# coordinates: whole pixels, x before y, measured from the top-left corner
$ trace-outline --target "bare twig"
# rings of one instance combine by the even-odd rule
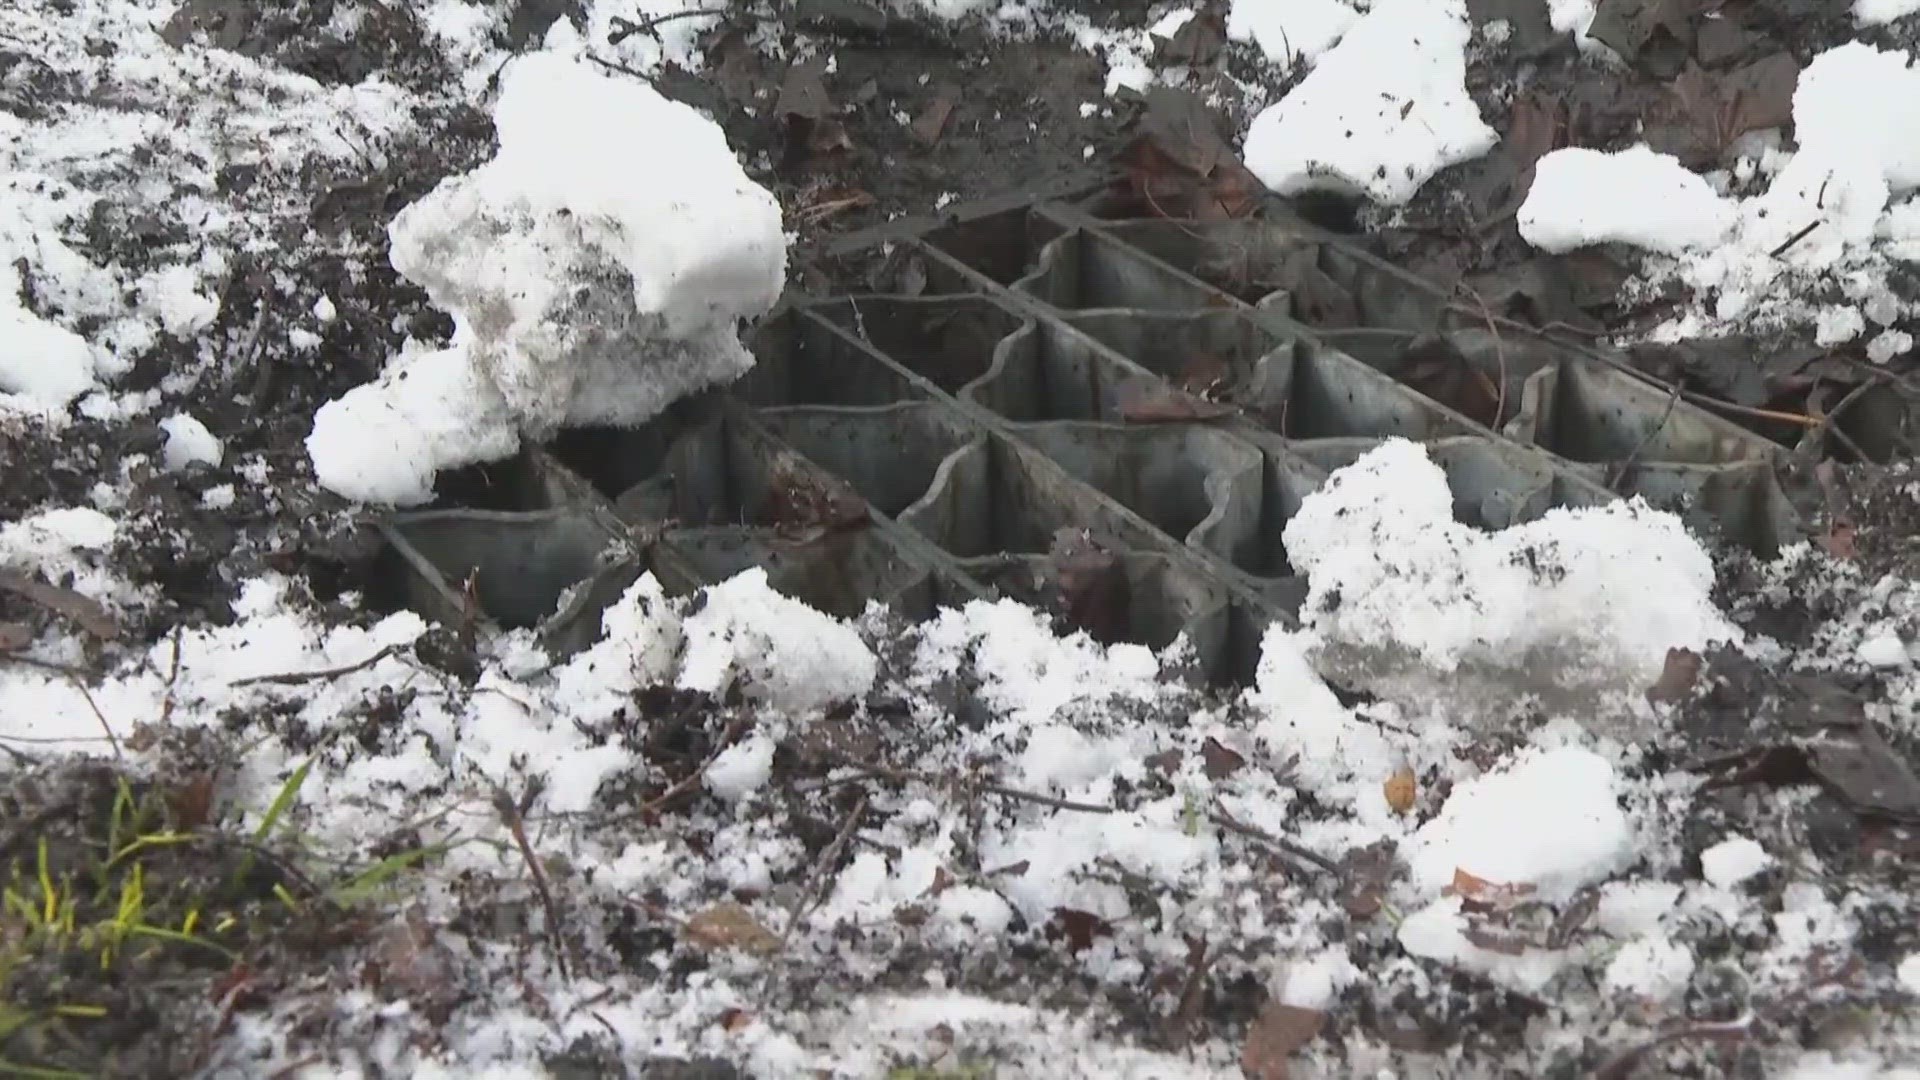
[[[543,782],[536,780],[531,782],[521,800],[515,800],[503,786],[496,785],[492,804],[511,834],[526,864],[545,913],[551,948],[563,980],[571,982],[558,908],[539,859],[527,837],[524,826],[524,811],[538,795]]]
[[[1342,873],[1340,866],[1330,859],[1302,846],[1240,822],[1216,805],[1216,809],[1210,813],[1210,820],[1221,827],[1258,842],[1290,857],[1305,862],[1326,872],[1337,876]]]
[[[1830,436],[1842,442],[1860,461],[1865,462],[1872,460],[1863,450],[1838,424],[1839,417],[1851,408],[1869,391],[1881,385],[1884,379],[1875,372],[1875,377],[1864,380],[1853,387],[1830,409],[1826,409],[1818,418],[1820,424],[1807,432],[1806,438],[1810,440],[1821,439]]]
[[[1463,281],[1459,285],[1478,305],[1489,331],[1493,336],[1498,369],[1498,381],[1495,412],[1493,421],[1489,426],[1497,431],[1501,426],[1505,411],[1508,380],[1508,367],[1504,341],[1488,304],[1481,294]]]
[[[172,655],[169,671],[166,678],[165,691],[158,722],[160,726],[168,725],[175,707],[175,690],[181,666],[183,626],[176,625],[171,635]]]
[[[1610,491],[1617,486],[1635,464],[1645,449],[1665,428],[1680,397],[1680,388],[1676,382],[1669,395],[1667,403],[1657,423],[1647,430],[1624,459],[1609,467],[1607,487]]]
[[[1778,258],[1810,234],[1822,224],[1822,220],[1816,219],[1795,232],[1769,252],[1769,258]]]
[[[713,764],[739,737],[751,723],[746,717],[740,717],[729,723],[713,752],[692,772],[634,811],[621,815],[616,820],[648,816],[661,809],[674,799],[699,783]]]
[[[812,867],[802,889],[789,910],[789,918],[780,938],[781,949],[784,950],[799,926],[817,907],[824,895],[823,880],[850,840],[864,815],[868,804],[868,798],[863,795],[845,819],[835,837],[823,851]]]
[[[862,761],[849,755],[834,752],[830,754],[837,764],[859,770],[861,775],[836,782],[882,778],[897,782],[918,781],[940,786],[954,786],[963,790],[992,794],[1007,798],[1076,812],[1106,814],[1115,812],[1112,806],[1080,802],[983,781],[957,780],[915,770],[895,768]]]
[[[1600,1066],[1593,1074],[1595,1080],[1626,1080],[1646,1056],[1662,1046],[1691,1039],[1708,1039],[1716,1041],[1735,1042],[1751,1037],[1754,1018],[1752,1012],[1730,1021],[1689,1023],[1663,1033],[1650,1040],[1628,1050]]]
[[[1112,814],[1115,808],[1105,805],[1079,802],[991,783],[976,782],[964,785],[976,790],[1001,796],[1007,798],[1076,812],[1102,814]]]
[[[655,30],[664,23],[680,19],[705,16],[725,16],[731,13],[725,8],[696,8],[682,10],[651,17],[637,22],[616,16],[610,20],[611,29],[607,38],[607,45],[616,46],[632,35],[643,33],[656,37]]]
[[[308,672],[282,673],[253,676],[231,681],[228,686],[235,687],[259,684],[294,685],[333,678],[367,669],[409,647],[409,643],[395,643],[386,646],[364,660],[345,666]]]

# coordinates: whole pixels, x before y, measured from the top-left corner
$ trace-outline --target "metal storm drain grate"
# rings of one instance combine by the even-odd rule
[[[1388,436],[1421,440],[1449,475],[1458,520],[1491,529],[1636,493],[1729,541],[1769,553],[1800,535],[1773,469],[1783,448],[1575,345],[1489,319],[1485,311],[1299,220],[1103,220],[1081,203],[1017,206],[893,240],[888,265],[909,267],[915,293],[792,301],[756,331],[757,367],[734,386],[683,402],[639,431],[579,431],[491,470],[485,508],[398,513],[383,526],[409,605],[444,620],[542,627],[550,648],[571,652],[598,637],[598,612],[646,570],[680,593],[760,565],[775,588],[839,616],[882,601],[911,619],[978,597],[1002,595],[1042,604],[1098,637],[1163,646],[1185,633],[1205,676],[1234,681],[1250,676],[1266,624],[1291,619],[1305,590],[1279,541],[1285,520],[1328,474]]]

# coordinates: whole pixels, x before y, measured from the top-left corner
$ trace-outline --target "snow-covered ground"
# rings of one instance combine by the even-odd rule
[[[1808,545],[1784,553],[1729,600],[1719,559],[1670,516],[1637,504],[1563,512],[1493,535],[1454,522],[1444,474],[1417,444],[1391,440],[1338,473],[1295,514],[1282,539],[1310,589],[1301,628],[1266,631],[1256,684],[1230,692],[1181,682],[1179,653],[1057,635],[1044,615],[1012,601],[976,602],[909,628],[879,609],[841,622],[774,593],[760,570],[681,598],[644,576],[605,612],[597,645],[562,659],[519,630],[485,643],[464,680],[428,659],[453,629],[269,565],[231,582],[227,608],[186,618],[127,568],[151,474],[220,478],[193,492],[204,514],[265,497],[290,518],[330,494],[376,505],[426,502],[438,470],[496,461],[571,424],[644,421],[677,396],[745,370],[739,327],[771,307],[789,268],[778,204],[735,158],[718,126],[631,75],[699,63],[700,14],[603,44],[626,20],[703,10],[695,1],[596,2],[512,59],[500,44],[510,6],[443,0],[415,5],[432,70],[321,71],[284,42],[254,55],[193,40],[167,0],[82,0],[0,10],[0,429],[51,442],[151,419],[162,436],[72,497],[0,522],[0,568],[70,590],[65,619],[0,625],[0,780],[61,756],[97,754],[137,771],[163,759],[154,728],[229,739],[216,797],[242,828],[283,827],[321,864],[367,862],[369,850],[431,851],[404,879],[408,955],[384,946],[258,999],[210,1001],[205,1072],[239,1076],[542,1076],[585,1044],[627,1076],[665,1059],[716,1059],[757,1076],[1281,1076],[1466,1075],[1564,1071],[1660,1040],[1647,1068],[1705,1071],[1730,1034],[1768,1075],[1911,1078],[1920,1049],[1917,903],[1874,874],[1823,866],[1793,819],[1757,812],[1739,829],[1685,752],[1680,702],[1653,694],[1676,657],[1731,649],[1764,665],[1873,681],[1868,716],[1902,747],[1920,738],[1920,592]],[[1612,239],[1656,250],[1645,277],[1684,279],[1700,299],[1665,332],[1813,319],[1828,342],[1874,333],[1877,361],[1905,353],[1907,302],[1873,283],[1920,240],[1917,76],[1904,54],[1844,45],[1813,60],[1794,99],[1795,147],[1766,142],[1730,176],[1697,176],[1650,152],[1558,150],[1543,159],[1518,225],[1544,251]],[[1460,0],[1234,0],[1225,32],[1261,47],[1291,88],[1251,122],[1247,165],[1276,191],[1341,190],[1390,206],[1497,143],[1464,85],[1473,30]],[[255,290],[261,314],[230,332],[208,333],[265,251],[325,252],[351,284],[391,267],[453,323],[442,339],[398,325],[361,379],[342,376],[347,299],[290,273]],[[490,118],[497,143],[382,213],[385,249],[330,240],[310,195],[380,168],[458,109]],[[1110,93],[1154,79],[1152,45],[1197,16],[1176,4],[1123,31],[1048,5],[918,0],[897,6],[1103,46]],[[254,386],[267,332],[277,361],[307,357],[332,400],[300,418],[299,444],[231,452],[203,412]],[[1330,1019],[1340,1037],[1285,1039],[1277,1060],[1251,1051],[1279,1006]],[[1801,639],[1777,640],[1754,612],[1797,600],[1825,613]],[[1859,1021],[1789,1039],[1798,1014],[1834,1000]],[[338,4],[332,29],[372,33],[386,8]],[[1471,1053],[1479,1031],[1516,1025],[1518,1049]],[[1841,311],[1803,300],[1816,279],[1847,289]],[[1592,14],[1554,3],[1554,25],[1578,30]],[[1811,802],[1802,783],[1776,792],[1782,808]],[[1904,13],[1862,0],[1863,22]]]

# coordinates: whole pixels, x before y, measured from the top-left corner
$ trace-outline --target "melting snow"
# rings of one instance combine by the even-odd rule
[[[1540,249],[1560,253],[1594,243],[1622,242],[1669,254],[1716,245],[1734,225],[1736,213],[1704,179],[1681,165],[1677,158],[1639,146],[1615,154],[1571,147],[1549,152],[1537,162],[1534,180],[1517,215],[1521,236]]]
[[[1472,36],[1463,0],[1383,0],[1350,28],[1338,45],[1324,54],[1303,82],[1253,119],[1243,153],[1246,165],[1267,186],[1281,195],[1323,189],[1362,194],[1385,206],[1403,204],[1439,169],[1480,156],[1497,143],[1497,133],[1483,121],[1466,89],[1464,50]]]
[[[542,438],[564,425],[643,423],[680,396],[742,374],[753,362],[737,335],[737,323],[766,313],[784,284],[785,243],[780,210],[770,193],[747,178],[716,124],[638,81],[612,77],[581,61],[541,52],[508,65],[493,116],[500,143],[497,157],[466,176],[450,178],[398,215],[391,228],[393,265],[455,317],[455,339],[447,350],[406,352],[376,381],[320,409],[307,444],[322,484],[352,499],[398,504],[426,502],[437,470],[507,456],[523,433]]]
[[[1711,601],[1714,570],[1709,556],[1676,517],[1633,500],[1590,509],[1556,509],[1535,520],[1491,534],[1455,521],[1445,475],[1417,442],[1389,440],[1337,473],[1301,506],[1283,533],[1289,557],[1310,583],[1301,618],[1323,650],[1410,652],[1423,664],[1444,673],[1464,665],[1526,672],[1549,654],[1561,654],[1552,671],[1577,670],[1597,684],[1648,685],[1659,674],[1669,647],[1699,648],[1737,634]]]

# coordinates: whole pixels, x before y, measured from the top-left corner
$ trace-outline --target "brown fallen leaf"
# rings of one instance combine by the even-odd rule
[[[960,90],[951,84],[942,84],[936,91],[934,98],[911,126],[910,131],[915,140],[926,146],[932,146],[939,141],[951,116],[960,100]]]
[[[1276,999],[1270,999],[1249,1029],[1241,1060],[1242,1069],[1251,1080],[1287,1080],[1290,1074],[1289,1058],[1318,1035],[1323,1029],[1327,1018],[1325,1011],[1286,1004]]]
[[[1690,62],[1673,81],[1664,99],[1656,100],[1645,115],[1647,143],[1656,150],[1673,154],[1692,169],[1718,165],[1735,141],[1748,132],[1791,125],[1792,98],[1800,71],[1797,62],[1787,53],[1777,53],[1718,75]]]
[[[1083,631],[1095,640],[1108,645],[1124,640],[1130,627],[1132,592],[1125,565],[1117,554],[1096,541],[1089,530],[1067,527],[1056,531],[1050,550],[1052,576],[1061,613],[1071,628]]]
[[[1394,770],[1383,783],[1383,792],[1388,805],[1396,814],[1405,815],[1411,811],[1416,801],[1417,793],[1417,783],[1415,774],[1411,767],[1403,765]]]
[[[1119,155],[1123,173],[1122,190],[1131,204],[1129,216],[1142,216],[1220,220],[1243,217],[1255,210],[1266,189],[1240,160],[1221,132],[1213,111],[1198,94],[1162,85],[1144,94],[1145,109],[1136,122],[1134,139]]]
[[[1113,924],[1096,914],[1082,910],[1064,907],[1056,907],[1046,928],[1048,937],[1056,939],[1065,938],[1072,953],[1078,953],[1092,947],[1096,938],[1113,936]]]
[[[1202,748],[1203,770],[1210,779],[1218,780],[1228,778],[1245,765],[1244,756],[1222,744],[1210,736],[1204,742]]]
[[[193,832],[211,821],[216,787],[213,771],[203,771],[188,775],[179,786],[168,793],[168,799],[172,828],[180,832]]]
[[[24,647],[32,641],[32,634],[29,628],[23,624],[12,622],[0,622],[0,652],[12,651]]]
[[[1463,899],[1463,907],[1487,910],[1510,906],[1532,895],[1537,889],[1532,883],[1501,883],[1487,880],[1456,866],[1452,882],[1442,890],[1442,895],[1457,895]]]
[[[1655,683],[1646,692],[1646,699],[1653,704],[1672,704],[1685,700],[1691,693],[1696,684],[1702,668],[1703,658],[1699,653],[1683,648],[1670,648],[1667,653],[1662,673]]]
[[[1496,384],[1472,364],[1450,339],[1436,332],[1415,337],[1404,351],[1401,381],[1429,398],[1489,427],[1498,427],[1503,404]]]
[[[1857,558],[1858,552],[1856,527],[1850,522],[1842,520],[1835,522],[1817,538],[1819,544],[1828,554],[1837,559],[1850,560]]]
[[[89,634],[102,640],[116,640],[120,633],[117,623],[109,612],[97,602],[72,590],[50,584],[34,576],[13,569],[0,569],[0,590],[11,592],[49,611],[67,618]]]
[[[821,471],[791,451],[781,450],[776,453],[768,467],[766,486],[757,520],[783,534],[811,538],[827,533],[862,528],[871,522],[868,504],[847,481]]]
[[[1230,415],[1235,411],[1232,406],[1209,401],[1154,379],[1140,378],[1122,385],[1116,392],[1117,413],[1122,421],[1132,423],[1172,423],[1215,420]]]
[[[720,902],[689,917],[681,927],[683,938],[690,944],[704,951],[736,951],[756,955],[769,955],[781,949],[781,938],[757,921],[748,909],[735,902]]]

